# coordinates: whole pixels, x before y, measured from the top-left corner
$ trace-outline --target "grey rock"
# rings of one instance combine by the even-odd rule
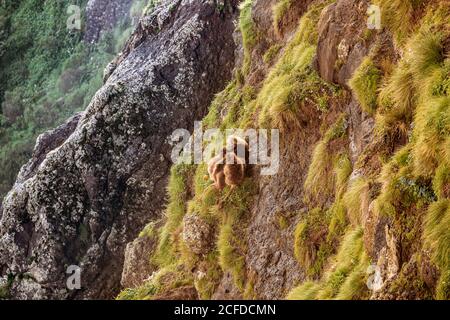
[[[126,244],[133,240],[146,223],[160,217],[166,198],[165,189],[169,172],[171,148],[168,142],[173,131],[178,128],[192,130],[194,121],[203,118],[214,94],[222,89],[230,78],[234,64],[234,44],[232,36],[237,9],[237,1],[227,1],[226,10],[219,11],[214,1],[165,0],[149,17],[142,19],[119,57],[115,60],[104,85],[96,94],[87,109],[81,116],[74,130],[64,129],[61,134],[47,133],[38,143],[36,155],[23,170],[15,186],[5,198],[0,223],[0,278],[9,275],[15,277],[10,292],[12,298],[55,299],[113,298],[119,291]],[[71,265],[77,265],[82,269],[80,290],[68,290],[66,268]],[[158,28],[144,22],[159,21]]]

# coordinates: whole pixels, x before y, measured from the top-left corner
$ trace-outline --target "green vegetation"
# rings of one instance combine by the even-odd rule
[[[160,230],[158,250],[155,255],[155,261],[161,266],[167,266],[175,262],[176,258],[175,254],[176,250],[176,238],[174,238],[174,234],[180,226],[186,211],[186,204],[188,200],[189,185],[192,183],[191,178],[193,174],[193,170],[192,166],[181,164],[172,167],[168,187],[169,203],[165,212],[166,218],[166,222]]]
[[[450,284],[449,280],[450,266],[450,235],[449,231],[450,225],[450,199],[444,199],[434,203],[429,207],[427,215],[425,218],[424,235],[425,245],[432,249],[433,255],[433,262],[438,266],[441,271],[441,275],[437,285],[436,296],[439,299],[448,300],[450,297]]]
[[[287,297],[292,300],[303,299],[360,299],[367,297],[368,291],[366,284],[366,272],[369,262],[364,252],[362,238],[362,229],[356,229],[346,233],[341,246],[336,256],[331,259],[328,269],[320,281],[307,281],[292,290]]]
[[[309,277],[314,277],[320,274],[327,257],[332,253],[332,248],[330,244],[327,240],[327,236],[329,221],[330,219],[329,212],[324,212],[319,208],[315,208],[309,212],[303,220],[297,225],[294,235],[294,253],[296,258],[302,267],[306,270]]]
[[[347,133],[347,122],[345,114],[341,114],[336,123],[331,126],[324,135],[322,139],[317,144],[313,151],[311,163],[309,167],[304,186],[306,192],[310,201],[333,193],[333,188],[335,184],[335,173],[333,170],[333,162],[339,160],[329,152],[329,143],[342,137]],[[347,167],[343,169],[347,171],[343,174],[339,172],[341,174],[339,183],[341,188],[345,179],[342,175],[348,176],[348,162]]]
[[[276,45],[271,46],[265,53],[263,57],[263,61],[267,64],[271,64],[282,48],[282,46],[278,44],[274,44]]]
[[[273,10],[273,26],[275,31],[279,36],[280,34],[280,25],[283,18],[290,8],[293,2],[292,0],[280,0],[274,5]]]
[[[362,109],[369,114],[373,114],[375,112],[377,105],[377,91],[381,78],[381,74],[377,67],[376,67],[371,59],[367,57],[361,64],[355,72],[353,76],[349,82],[349,84],[356,96],[361,105]]]
[[[129,18],[120,23],[115,29],[105,34],[97,45],[87,45],[82,40],[82,31],[66,29],[69,16],[67,9],[69,5],[79,5],[82,9],[86,4],[87,0],[66,1],[22,0],[20,1],[6,1],[5,5],[0,6],[0,67],[2,71],[0,75],[0,199],[9,191],[21,166],[29,159],[37,136],[41,133],[60,124],[77,111],[84,110],[101,84],[104,68],[121,48],[131,31]],[[132,15],[138,15],[144,1],[136,1],[132,11]]]
[[[380,6],[381,16],[382,25],[388,27],[389,29],[394,31],[395,39],[399,44],[403,44],[408,35],[410,34],[413,29],[414,22],[413,19],[414,10],[420,5],[423,0],[378,0],[374,3]]]
[[[161,269],[151,276],[152,277],[141,286],[136,288],[129,288],[124,290],[118,295],[117,300],[151,300],[158,295],[179,287],[187,285],[192,285],[193,281],[192,277],[188,271],[183,269],[183,266],[174,264]]]
[[[301,119],[321,118],[320,138],[314,148],[304,184],[304,204],[309,209],[299,217],[294,233],[294,255],[307,278],[288,294],[288,299],[367,299],[372,293],[366,286],[368,266],[373,263],[366,252],[362,226],[364,217],[370,213],[389,221],[390,231],[399,242],[405,261],[396,279],[384,289],[391,294],[408,288],[428,299],[431,290],[435,290],[433,298],[447,299],[450,286],[449,253],[450,133],[449,117],[450,97],[450,61],[444,50],[448,36],[448,10],[438,5],[413,16],[422,1],[378,1],[386,15],[383,19],[386,27],[393,32],[399,50],[404,53],[399,61],[370,54],[356,71],[349,83],[362,108],[375,119],[375,138],[354,166],[350,157],[347,113],[335,108],[341,97],[339,88],[323,81],[312,67],[317,41],[317,24],[321,11],[326,4],[313,5],[301,19],[296,33],[285,46],[275,45],[267,50],[263,58],[267,66],[272,66],[262,85],[249,86],[247,79],[253,68],[250,57],[259,38],[251,17],[251,0],[241,5],[240,27],[244,41],[245,55],[243,67],[225,89],[216,96],[203,123],[206,128],[278,127],[284,135],[294,130],[302,134]],[[153,260],[157,262],[162,273],[170,273],[171,277],[154,277],[139,289],[125,290],[120,297],[131,298],[141,297],[152,298],[165,291],[186,284],[194,285],[202,299],[210,299],[225,273],[230,273],[237,289],[247,298],[256,298],[254,277],[245,262],[247,251],[246,234],[256,188],[255,181],[248,179],[238,188],[220,191],[210,188],[205,164],[184,170],[177,166],[172,170],[169,191],[169,204],[163,226],[159,231],[159,249]],[[197,255],[188,250],[182,238],[182,220],[186,213],[197,214],[213,227],[216,243],[210,251]],[[440,276],[435,288],[428,289],[419,272],[411,273],[408,267],[419,265],[422,248],[428,250]],[[274,222],[284,232],[290,232],[291,213],[277,212]],[[279,26],[291,1],[279,1],[274,8],[274,26]],[[364,161],[368,155],[375,164]]]
[[[349,220],[354,226],[360,225],[362,217],[362,204],[364,197],[367,197],[368,191],[368,183],[364,177],[358,177],[351,181],[347,190],[343,196],[343,203],[346,209]]]
[[[258,34],[253,22],[251,12],[252,4],[253,0],[244,0],[240,6],[240,14],[239,25],[242,36],[243,43],[244,49],[244,60],[242,69],[245,75],[249,72],[251,61],[251,53],[253,48],[256,44],[258,40]]]
[[[317,109],[325,111],[330,97],[337,93],[336,87],[323,81],[311,67],[312,60],[316,49],[317,37],[316,25],[322,8],[324,4],[313,7],[301,19],[296,33],[292,41],[287,45],[283,54],[268,75],[261,90],[258,95],[257,102],[258,109],[260,109],[259,121],[259,125],[263,127],[273,126],[284,130],[293,126],[298,126],[298,119],[299,115],[302,111],[302,107],[314,107]]]

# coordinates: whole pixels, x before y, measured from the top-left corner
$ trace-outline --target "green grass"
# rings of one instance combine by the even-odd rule
[[[333,125],[327,130],[322,139],[316,145],[313,152],[311,161],[304,184],[304,186],[308,199],[312,200],[332,194],[336,179],[335,173],[333,170],[333,161],[336,161],[336,156],[330,153],[328,147],[329,143],[334,140],[343,137],[347,131],[347,122],[345,114],[341,114]],[[344,161],[343,165],[348,167],[343,167],[344,172],[337,171],[335,172],[340,174],[338,184],[343,184],[343,175],[348,175],[349,163]]]
[[[246,249],[246,244],[243,235],[244,229],[250,216],[249,207],[252,202],[253,196],[256,191],[254,182],[250,179],[246,179],[242,185],[235,189],[230,193],[228,187],[224,189],[225,194],[229,194],[227,200],[223,203],[223,207],[217,209],[222,221],[219,225],[219,231],[217,245],[219,264],[224,272],[227,271],[231,273],[233,277],[234,283],[239,290],[244,291],[247,278],[246,277],[245,255]]]
[[[301,19],[298,28],[292,40],[286,47],[282,55],[272,69],[267,77],[259,94],[257,100],[258,109],[261,110],[259,116],[259,125],[262,127],[276,127],[283,131],[293,126],[298,126],[298,116],[301,111],[301,107],[306,105],[313,108],[322,109],[327,106],[327,99],[336,93],[337,88],[323,81],[311,67],[312,60],[316,49],[317,37],[316,25],[318,21],[321,10],[325,4],[313,6]]]
[[[286,298],[289,300],[314,300],[321,286],[317,283],[312,281],[306,281],[303,283],[290,291]]]
[[[340,198],[343,193],[345,192],[349,178],[352,172],[352,164],[347,154],[341,154],[335,162],[334,166],[335,180],[336,180],[335,187],[335,194],[337,198]]]
[[[445,279],[445,274],[450,270],[450,235],[449,231],[450,225],[450,199],[444,199],[431,204],[428,210],[428,212],[425,218],[423,235],[425,243],[432,251],[432,260],[439,268],[444,276],[441,281],[449,279]],[[448,287],[448,281],[446,286]]]
[[[366,57],[356,71],[354,73],[352,78],[350,79],[349,84],[351,88],[355,94],[363,110],[367,113],[373,115],[376,110],[377,106],[377,90],[380,84],[381,77],[381,73],[380,71],[369,57]]]
[[[433,189],[435,193],[439,199],[449,198],[450,196],[450,169],[449,167],[446,163],[442,163],[438,168],[434,177],[433,182]]]
[[[297,299],[301,300],[306,299],[310,300],[317,299],[358,299],[367,295],[367,288],[365,284],[366,278],[365,272],[368,266],[368,260],[364,252],[362,238],[363,233],[361,229],[357,229],[347,232],[336,255],[329,263],[329,268],[319,281],[307,281],[293,289],[287,296],[288,299]]]
[[[419,4],[423,0],[378,0],[374,3],[380,6],[382,27],[386,27],[394,34],[396,42],[400,45],[404,43],[412,31],[413,29],[413,16],[414,10]]]
[[[274,44],[264,53],[263,57],[263,61],[267,64],[271,64],[282,48],[282,45],[278,44]]]
[[[82,32],[67,30],[66,25],[68,4],[74,4],[84,8],[87,0],[65,1],[22,0],[24,1],[7,1],[4,6],[0,6],[0,22],[3,26],[0,38],[0,109],[0,198],[2,198],[11,187],[21,166],[30,158],[37,136],[43,132],[59,125],[76,112],[85,109],[93,96],[103,83],[103,70],[123,45],[129,32],[130,19],[121,22],[110,32],[105,33],[96,45],[86,45],[82,40]]]
[[[368,181],[363,177],[358,177],[351,181],[347,190],[343,196],[343,203],[346,209],[348,218],[351,223],[355,226],[360,225],[362,217],[362,212],[363,208],[362,205],[364,198],[368,196]]]
[[[290,8],[293,2],[292,0],[278,0],[278,2],[274,5],[272,10],[273,12],[272,16],[273,22],[273,27],[275,31],[278,35],[281,35],[280,25],[282,22],[283,18]]]
[[[243,66],[242,70],[245,75],[250,71],[251,61],[251,53],[258,40],[258,34],[253,22],[251,9],[253,0],[246,0],[241,3],[240,8],[240,12],[239,25],[242,37],[244,49],[244,59]]]
[[[187,194],[189,186],[189,178],[192,174],[192,167],[187,165],[176,165],[171,168],[171,173],[169,183],[167,188],[169,197],[169,202],[165,214],[166,220],[164,225],[160,230],[159,241],[157,250],[154,259],[157,264],[161,266],[165,266],[173,264],[176,259],[176,244],[174,240],[174,234],[180,226],[183,218],[186,212]]]
[[[173,264],[160,269],[155,273],[146,281],[140,286],[136,288],[128,288],[124,290],[118,295],[117,300],[151,300],[156,296],[169,290],[184,286],[193,284],[193,278],[181,265]]]

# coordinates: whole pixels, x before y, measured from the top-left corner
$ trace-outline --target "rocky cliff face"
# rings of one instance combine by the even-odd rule
[[[0,269],[13,297],[110,297],[122,282],[121,299],[285,299],[449,299],[448,237],[450,228],[449,97],[450,6],[447,2],[397,1],[376,0],[375,8],[366,0],[309,1],[269,0],[242,0],[237,21],[237,1],[163,1],[152,14],[143,18],[120,56],[105,69],[105,84],[86,111],[39,139],[33,158],[22,170],[15,187],[6,198],[0,228]],[[239,187],[219,191],[209,187],[206,165],[170,165],[167,138],[175,128],[192,128],[194,120],[203,118],[204,128],[276,128],[280,130],[280,170],[273,176],[260,176],[257,168]],[[77,263],[83,268],[83,290],[71,293],[64,289],[65,267]],[[379,17],[382,25],[376,30],[371,26]],[[147,224],[137,238],[133,237]]]
[[[131,6],[133,2],[132,0],[115,1],[99,0],[89,0],[86,6],[86,20],[85,24],[86,26],[83,40],[89,43],[94,43],[98,41],[103,33],[111,30],[117,23],[126,18],[129,14]]]
[[[165,200],[165,189],[170,166],[170,136],[176,128],[192,129],[194,120],[204,117],[214,93],[220,91],[231,76],[234,62],[233,22],[235,18],[236,3],[226,0],[220,9],[215,1],[195,1],[175,0],[162,2],[151,15],[143,17],[123,52],[108,68],[104,86],[97,93],[87,110],[58,129],[43,135],[38,139],[33,157],[23,169],[13,189],[4,200],[0,226],[0,273],[8,286],[9,296],[15,298],[112,298],[118,292],[126,244],[132,240],[147,222],[161,215]],[[82,290],[71,291],[66,288],[66,267],[77,264],[82,270]]]

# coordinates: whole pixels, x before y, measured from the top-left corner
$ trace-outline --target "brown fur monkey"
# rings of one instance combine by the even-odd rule
[[[234,153],[230,155],[233,157],[233,163],[231,164],[225,164],[223,171],[224,172],[225,180],[226,185],[233,187],[240,185],[243,181],[245,177],[245,167],[246,167],[244,159],[240,158],[235,154]]]
[[[208,164],[208,171],[210,180],[214,181],[214,184],[217,189],[222,190],[225,186],[224,164],[224,160],[226,152],[226,148],[223,148],[222,152],[217,155],[210,160]]]
[[[249,158],[249,150],[248,143],[242,138],[235,136],[230,136],[227,141],[227,147],[223,148],[222,151],[208,162],[208,171],[210,179],[214,182],[214,186],[221,191],[226,185],[233,187],[241,184],[247,173]],[[240,155],[245,157],[243,158],[238,156]]]

